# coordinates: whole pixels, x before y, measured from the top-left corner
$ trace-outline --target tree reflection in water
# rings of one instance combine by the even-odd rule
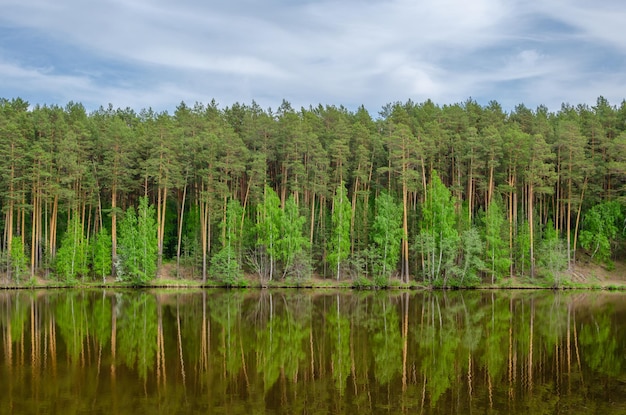
[[[343,413],[416,412],[429,413],[508,412],[622,413],[626,408],[624,351],[626,344],[624,295],[596,292],[390,292],[212,291],[191,292],[77,291],[25,291],[0,293],[1,373],[5,386],[0,405],[16,413],[105,411],[118,413],[132,411],[161,413],[207,411],[234,413]]]

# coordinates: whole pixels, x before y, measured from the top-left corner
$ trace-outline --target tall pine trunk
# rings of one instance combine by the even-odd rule
[[[181,210],[179,216],[178,230],[177,241],[177,278],[180,278],[180,262],[182,239],[182,235],[185,207],[186,200],[187,188],[188,187],[187,182],[185,182],[182,199],[182,205]]]

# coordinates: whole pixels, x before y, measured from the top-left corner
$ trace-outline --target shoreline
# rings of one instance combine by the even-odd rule
[[[0,282],[0,290],[74,289],[210,289],[256,289],[261,290],[284,289],[307,290],[322,290],[326,289],[337,290],[372,291],[468,291],[481,290],[485,291],[494,290],[541,290],[564,291],[573,290],[590,291],[626,291],[626,281],[604,281],[567,283],[556,286],[551,286],[546,283],[536,283],[505,280],[497,284],[481,284],[470,287],[444,287],[430,286],[414,281],[407,283],[402,283],[398,280],[391,280],[389,286],[360,285],[358,280],[341,280],[343,281],[317,279],[298,282],[288,281],[273,281],[263,284],[258,281],[245,280],[241,285],[231,286],[215,281],[203,282],[199,280],[181,279],[156,279],[147,284],[140,285],[117,281],[99,282],[94,281],[69,283],[49,280],[26,281],[20,284]]]

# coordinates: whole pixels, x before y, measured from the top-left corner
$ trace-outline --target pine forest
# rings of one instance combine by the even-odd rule
[[[78,102],[64,106],[33,105],[18,98],[0,100],[0,188],[1,222],[0,265],[7,282],[24,285],[35,278],[68,283],[114,279],[140,285],[159,277],[192,279],[232,286],[316,278],[351,282],[357,286],[387,286],[393,283],[443,287],[457,287],[504,283],[513,277],[557,287],[569,283],[580,261],[597,263],[609,269],[626,257],[624,246],[626,193],[626,100],[617,106],[600,97],[593,106],[564,104],[557,113],[541,106],[534,110],[520,104],[508,113],[495,100],[484,106],[471,99],[458,104],[441,106],[431,101],[390,103],[373,115],[362,107],[353,112],[341,106],[323,106],[295,109],[286,100],[275,110],[263,109],[255,103],[221,107],[215,102],[190,106],[182,102],[172,114],[145,109],[139,112],[107,106],[90,113]]]

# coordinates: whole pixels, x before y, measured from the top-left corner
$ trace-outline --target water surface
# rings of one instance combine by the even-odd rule
[[[97,291],[0,291],[0,386],[0,413],[28,414],[33,413],[169,414],[184,413],[279,414],[339,414],[400,413],[453,414],[481,413],[626,414],[626,295],[600,292],[364,292],[260,291]]]

